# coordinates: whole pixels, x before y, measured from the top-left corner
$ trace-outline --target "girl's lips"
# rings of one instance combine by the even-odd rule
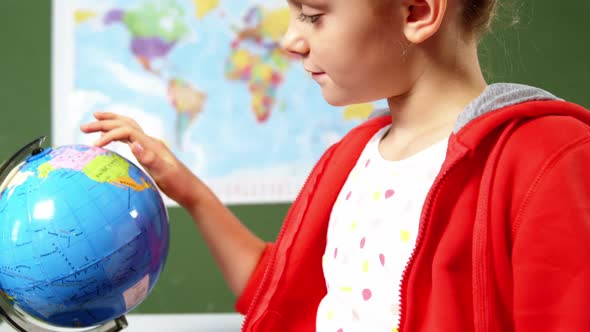
[[[317,81],[323,77],[325,76],[325,72],[311,72],[311,75],[313,79]]]
[[[311,75],[315,75],[324,74],[324,72],[317,71],[313,70],[310,70],[308,67],[304,66],[304,70],[310,74]]]
[[[310,70],[308,67],[304,66],[304,68],[314,80],[318,82],[324,77],[326,76],[325,72],[319,71]]]

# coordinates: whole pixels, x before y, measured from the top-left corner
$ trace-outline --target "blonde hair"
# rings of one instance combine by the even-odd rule
[[[463,6],[461,13],[462,19],[462,24],[465,31],[479,36],[488,31],[490,28],[492,20],[495,14],[497,4],[498,0],[457,0],[459,4]],[[392,4],[392,0],[368,0],[371,1],[377,13],[387,15],[388,11],[386,8]]]
[[[496,0],[463,0],[463,21],[466,31],[476,33],[474,34],[480,35],[488,31],[495,13],[497,2]]]

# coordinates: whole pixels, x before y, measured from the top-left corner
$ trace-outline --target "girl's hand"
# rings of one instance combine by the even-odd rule
[[[187,207],[196,202],[199,190],[195,190],[202,184],[186,166],[181,163],[164,143],[160,140],[145,134],[141,127],[133,119],[113,113],[105,112],[97,112],[93,115],[97,121],[81,125],[81,130],[86,133],[101,132],[101,137],[95,142],[96,146],[102,147],[114,141],[120,141],[128,144],[133,154],[154,180],[160,189],[170,198],[174,200],[182,206]]]
[[[159,140],[145,134],[141,127],[132,119],[117,114],[100,112],[94,114],[97,121],[82,125],[81,130],[86,133],[101,132],[102,136],[95,142],[96,146],[104,146],[113,141],[125,142],[130,146],[131,150],[139,162],[153,178],[161,190],[169,197],[177,202],[188,211],[208,246],[230,287],[236,295],[240,295],[244,290],[264,251],[268,246],[264,241],[248,230],[226,206],[216,197],[214,193],[177,159],[166,145]]]

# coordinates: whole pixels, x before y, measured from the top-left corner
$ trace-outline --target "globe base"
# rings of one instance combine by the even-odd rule
[[[121,331],[128,326],[125,316],[121,316],[98,326],[80,329],[64,328],[52,326],[44,323],[28,315],[21,310],[9,303],[7,299],[0,295],[0,315],[3,320],[10,325],[17,331],[22,332],[82,332],[117,332]]]

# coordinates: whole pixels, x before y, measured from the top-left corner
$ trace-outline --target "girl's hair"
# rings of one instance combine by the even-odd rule
[[[495,13],[498,0],[457,0],[460,5],[462,5],[462,10],[461,14],[462,18],[462,25],[466,32],[473,33],[477,36],[479,36],[488,31]],[[373,0],[368,0],[373,3],[375,10],[378,14],[383,14],[387,15],[388,11],[388,7],[392,4],[392,0],[381,0],[377,1]]]
[[[480,35],[488,31],[495,13],[497,2],[497,0],[461,0],[463,3],[463,10],[462,14],[465,28],[467,32],[473,32],[478,35]]]

